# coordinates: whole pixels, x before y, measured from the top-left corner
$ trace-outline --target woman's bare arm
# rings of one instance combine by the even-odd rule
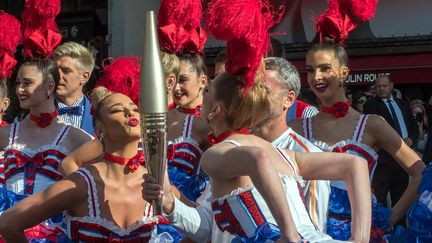
[[[86,187],[86,183],[80,175],[74,174],[73,175],[54,184],[43,191],[34,195],[28,197],[13,207],[5,211],[0,217],[0,235],[8,242],[27,242],[23,231],[45,220],[50,217],[60,213],[66,210],[71,210],[82,202],[86,202],[87,196]]]
[[[103,154],[103,146],[99,139],[94,139],[87,142],[82,145],[76,149],[66,157],[63,160],[59,167],[59,171],[65,176],[66,176],[77,170],[85,164],[95,160]]]
[[[380,116],[371,116],[366,127],[368,134],[374,134],[375,147],[383,149],[393,156],[393,157],[399,164],[411,177],[409,184],[402,196],[392,209],[392,214],[390,217],[389,222],[392,226],[399,221],[406,213],[411,205],[418,197],[417,192],[425,165],[418,155],[408,146],[394,129]]]
[[[300,174],[307,180],[315,179],[330,180],[344,180],[348,193],[351,206],[352,218],[352,239],[361,242],[368,242],[370,234],[371,220],[371,196],[369,176],[367,161],[357,156],[341,153],[295,153],[294,157],[298,165]],[[287,153],[293,153],[289,151]]]

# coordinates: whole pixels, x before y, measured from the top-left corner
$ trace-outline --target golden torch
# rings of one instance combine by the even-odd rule
[[[142,61],[140,79],[140,99],[141,129],[145,154],[145,161],[148,172],[156,178],[159,185],[163,186],[164,174],[166,163],[167,141],[167,105],[166,88],[160,55],[160,51],[158,42],[156,24],[156,17],[154,11],[146,11],[145,16],[144,54]],[[154,214],[159,216],[162,212],[162,199],[152,202]]]

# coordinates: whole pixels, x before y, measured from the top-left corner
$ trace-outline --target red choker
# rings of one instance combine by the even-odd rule
[[[57,110],[52,111],[54,112],[48,113],[42,113],[38,116],[30,114],[30,119],[35,122],[39,127],[44,128],[50,125],[52,121],[58,114]]]
[[[3,121],[0,123],[0,127],[4,127],[8,125],[9,124],[5,121]]]
[[[322,112],[329,113],[333,115],[334,117],[339,118],[344,117],[347,113],[350,106],[350,102],[346,101],[347,102],[337,102],[330,107],[328,107],[322,106],[321,109]]]
[[[228,131],[223,133],[216,137],[211,132],[208,136],[208,139],[211,144],[216,144],[221,142],[227,138],[228,137],[234,134],[250,134],[250,130],[245,128],[244,128],[237,131]]]
[[[173,101],[172,103],[168,104],[168,111],[170,111],[176,108],[177,106],[177,104]]]
[[[202,105],[197,105],[196,107],[191,109],[187,108],[178,107],[177,110],[182,113],[186,114],[190,114],[194,115],[198,117],[200,117],[200,116]]]
[[[136,155],[131,158],[125,158],[114,155],[108,153],[104,153],[104,157],[103,158],[108,161],[111,162],[122,165],[127,165],[132,171],[136,171],[139,167],[140,165],[144,165],[145,160],[142,151],[139,151]]]

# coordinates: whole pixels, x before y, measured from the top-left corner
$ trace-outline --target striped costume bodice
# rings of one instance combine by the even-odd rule
[[[200,148],[198,143],[191,137],[192,133],[193,121],[195,117],[194,115],[186,115],[184,122],[184,127],[182,132],[182,136],[168,142],[168,149],[167,153],[168,165],[168,172],[171,183],[175,185],[189,200],[195,201],[202,194],[208,183],[209,177],[202,171],[199,161],[203,152]]]
[[[99,198],[95,181],[90,171],[85,168],[81,168],[76,172],[83,177],[87,184],[87,191],[88,216],[80,217],[75,217],[70,215],[65,212],[66,229],[66,233],[73,242],[92,242],[96,243],[101,242],[127,242],[131,243],[138,242],[148,242],[157,234],[153,232],[156,228],[156,224],[166,224],[170,223],[162,216],[153,216],[151,204],[147,203],[145,210],[145,214],[142,219],[126,228],[122,228],[116,225],[114,222],[101,217],[99,205]],[[167,236],[169,240],[171,238]]]
[[[276,226],[276,222],[262,196],[254,186],[251,185],[246,188],[239,188],[233,191],[228,195],[214,199],[211,205],[213,214],[214,223],[217,227],[213,233],[212,242],[226,242],[232,240],[235,242],[271,242],[277,240],[280,236],[279,228]],[[303,238],[314,242],[331,239],[329,236],[316,230],[305,207],[303,195],[300,183],[301,179],[295,166],[293,165],[288,156],[283,150],[275,147],[280,156],[286,161],[293,171],[294,176],[279,175],[281,179],[293,218],[294,222],[299,233]],[[227,142],[240,146],[236,141],[230,140],[224,140]]]

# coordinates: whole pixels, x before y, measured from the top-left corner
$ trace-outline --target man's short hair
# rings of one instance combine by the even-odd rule
[[[295,92],[296,97],[299,95],[301,86],[299,73],[298,72],[294,65],[290,63],[290,62],[283,58],[275,57],[269,57],[264,59],[265,65],[266,70],[271,70],[278,71],[280,78],[280,83],[285,89],[292,90]]]
[[[67,42],[55,48],[54,59],[56,60],[62,57],[67,56],[77,60],[77,67],[79,71],[83,73],[85,72],[89,72],[90,76],[92,72],[95,64],[95,62],[94,57],[92,51],[87,48],[84,46],[75,42]]]

